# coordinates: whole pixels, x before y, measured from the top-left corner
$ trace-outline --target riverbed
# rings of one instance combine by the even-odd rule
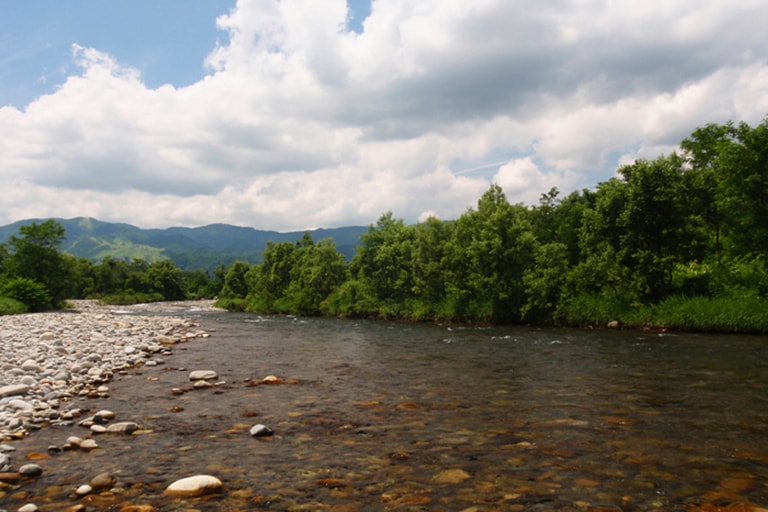
[[[115,375],[107,398],[79,398],[90,411],[109,409],[120,419],[136,422],[141,428],[129,436],[98,436],[98,450],[47,452],[71,435],[92,436],[83,426],[45,428],[14,443],[13,458],[33,460],[44,468],[42,476],[5,489],[0,506],[10,511],[32,501],[45,511],[80,505],[89,510],[119,510],[124,504],[152,506],[157,510],[450,510],[474,512],[498,510],[755,511],[768,506],[768,350],[765,337],[521,328],[464,328],[451,326],[187,311],[211,337],[176,345],[158,366],[133,368]],[[195,474],[211,474],[223,482],[223,492],[201,498],[175,499],[162,494],[171,481]],[[75,488],[102,471],[112,473],[118,482],[113,489],[83,497],[72,496]],[[198,389],[188,378],[192,370],[214,370],[218,377]],[[257,422],[273,429],[273,437],[252,438],[248,431]]]

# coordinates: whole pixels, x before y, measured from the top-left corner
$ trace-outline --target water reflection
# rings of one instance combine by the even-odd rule
[[[247,315],[201,314],[202,325],[215,330],[213,338],[178,347],[163,367],[141,369],[119,377],[113,384],[111,398],[90,407],[113,409],[120,418],[138,421],[146,431],[130,438],[98,438],[102,449],[88,454],[69,453],[50,459],[45,476],[25,488],[38,493],[53,485],[65,489],[101,471],[113,471],[124,486],[113,501],[150,503],[165,511],[190,508],[160,494],[169,481],[196,473],[213,473],[225,482],[225,494],[193,504],[197,510],[233,510],[260,507],[276,510],[375,510],[583,510],[601,503],[625,510],[684,510],[741,503],[768,505],[767,386],[768,353],[764,339],[755,337],[669,336],[632,332],[594,332],[522,328],[478,329],[427,325]],[[216,369],[222,382],[214,388],[172,395],[171,388],[190,388],[187,369]],[[252,423],[264,423],[276,430],[273,438],[255,440],[247,435]],[[40,433],[25,441],[22,450],[44,450],[52,434]],[[274,386],[254,385],[267,375],[279,375],[286,383]],[[52,433],[59,440],[73,432]]]

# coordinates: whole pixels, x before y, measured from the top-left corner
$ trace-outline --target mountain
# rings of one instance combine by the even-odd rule
[[[203,269],[211,270],[222,263],[228,265],[237,260],[259,263],[268,241],[279,242],[295,242],[301,239],[305,231],[283,233],[223,224],[215,224],[194,228],[173,227],[164,229],[143,229],[129,224],[104,222],[89,218],[69,219],[53,219],[66,229],[66,238],[61,247],[64,252],[96,262],[108,257],[116,259],[144,259],[150,262],[168,258],[183,270]],[[367,231],[367,227],[354,226],[331,229],[308,230],[315,242],[328,238],[333,238],[340,253],[350,260],[360,242],[360,236]],[[12,235],[18,235],[19,227],[34,222],[41,222],[46,219],[28,219],[0,227],[0,243],[5,243]]]

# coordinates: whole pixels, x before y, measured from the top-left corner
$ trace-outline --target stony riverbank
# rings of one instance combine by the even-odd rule
[[[145,304],[125,307],[103,306],[94,301],[73,301],[72,308],[64,311],[21,315],[0,316],[0,440],[16,439],[48,425],[70,424],[83,414],[78,398],[108,396],[109,383],[115,374],[137,366],[161,364],[163,356],[171,354],[175,344],[209,336],[193,319],[184,316],[184,312],[209,310],[213,308],[211,301]],[[142,312],[168,312],[174,315],[141,315]]]

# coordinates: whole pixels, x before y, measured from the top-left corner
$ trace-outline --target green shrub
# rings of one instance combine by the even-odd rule
[[[34,312],[47,310],[53,307],[52,298],[43,284],[28,278],[18,277],[9,280],[5,282],[0,290],[0,296],[8,297],[25,305],[28,311]]]
[[[154,302],[159,302],[164,300],[163,294],[157,293],[152,293],[134,292],[133,290],[129,290],[120,293],[107,295],[100,297],[100,301],[105,304],[112,305],[130,305]]]
[[[716,297],[670,297],[651,309],[653,318],[653,324],[676,330],[714,332],[739,333],[756,333],[763,334],[768,333],[768,300],[760,297],[753,293],[723,295]]]
[[[27,306],[23,303],[16,300],[12,298],[6,297],[0,297],[0,315],[7,315],[20,314],[28,312]]]
[[[556,322],[563,325],[586,326],[604,326],[610,322],[616,320],[626,324],[632,315],[632,306],[626,299],[602,294],[581,294],[566,300],[558,309],[555,315]]]
[[[225,309],[231,312],[241,312],[246,311],[248,303],[246,299],[242,298],[234,298],[220,297],[215,303],[216,307]]]

